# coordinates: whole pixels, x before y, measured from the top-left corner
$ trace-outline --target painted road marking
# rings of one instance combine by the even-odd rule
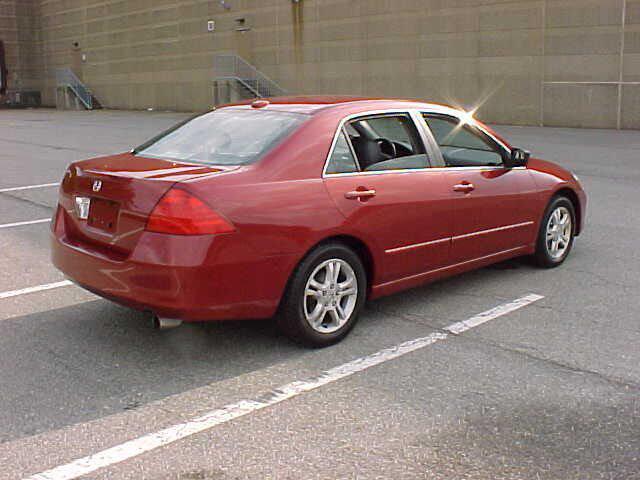
[[[18,222],[5,224],[0,224],[0,229],[2,229],[22,226],[35,224],[48,223],[51,221],[51,218],[44,218],[46,219],[42,219],[29,221]]]
[[[57,183],[52,183],[33,185],[17,187],[12,187],[0,189],[0,193],[12,192],[17,191],[28,190],[42,188],[58,186],[60,184],[56,182]]]
[[[478,326],[500,316],[507,314],[531,303],[543,298],[545,297],[535,294],[530,294],[528,295],[509,303],[500,305],[488,311],[478,314],[468,319],[453,324],[445,328],[445,330],[453,334],[459,334],[465,331]]]
[[[523,307],[543,298],[541,295],[530,294],[523,297],[474,316],[464,321],[455,323],[447,327],[444,332],[438,332],[397,345],[357,359],[325,371],[317,377],[301,381],[296,381],[280,387],[259,399],[243,400],[210,412],[196,419],[155,432],[29,477],[24,480],[72,480],[99,470],[122,462],[233,420],[276,404],[365,370],[371,367],[387,362],[445,339],[452,333],[458,334]]]
[[[54,289],[69,286],[74,284],[71,281],[66,280],[57,282],[31,287],[10,291],[0,292],[0,299],[4,299],[32,293]]]

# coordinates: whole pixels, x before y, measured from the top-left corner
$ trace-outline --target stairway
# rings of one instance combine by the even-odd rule
[[[70,68],[60,68],[56,70],[56,106],[59,108],[67,108],[74,107],[77,109],[93,110],[102,108],[102,105],[88,88],[75,74]],[[65,103],[60,102],[59,96],[61,92]]]
[[[238,55],[232,54],[222,54],[214,56],[214,71],[215,77],[214,81],[215,103],[217,104],[231,102],[238,97],[241,99],[285,96],[287,92],[275,82],[261,72],[255,67]]]

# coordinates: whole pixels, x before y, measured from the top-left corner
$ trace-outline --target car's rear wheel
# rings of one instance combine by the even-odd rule
[[[574,208],[572,202],[567,198],[563,196],[555,196],[549,204],[546,210],[540,225],[534,258],[536,264],[544,268],[552,268],[558,266],[563,263],[569,254],[573,245],[575,233],[576,217]]]
[[[291,338],[308,346],[323,347],[336,343],[346,336],[355,324],[366,297],[367,281],[365,269],[359,256],[351,249],[345,245],[337,243],[331,243],[320,246],[310,253],[300,264],[291,278],[278,315],[278,323],[282,331]]]

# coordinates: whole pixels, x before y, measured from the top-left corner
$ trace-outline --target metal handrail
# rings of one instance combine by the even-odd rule
[[[76,96],[83,104],[87,109],[91,110],[93,107],[93,96],[91,92],[70,68],[59,68],[55,70],[56,76],[56,83],[58,87],[67,87],[74,92]]]
[[[232,54],[220,54],[214,56],[214,70],[217,80],[233,80],[237,81],[243,85],[257,97],[273,97],[286,95],[286,90],[281,87],[277,83],[261,72],[255,67],[238,55]]]

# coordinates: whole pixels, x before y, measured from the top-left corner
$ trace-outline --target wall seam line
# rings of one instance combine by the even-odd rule
[[[619,131],[622,127],[622,104],[623,82],[624,51],[625,45],[626,10],[627,0],[622,0],[622,10],[621,29],[620,52],[619,63],[618,94],[617,117],[617,128]]]

